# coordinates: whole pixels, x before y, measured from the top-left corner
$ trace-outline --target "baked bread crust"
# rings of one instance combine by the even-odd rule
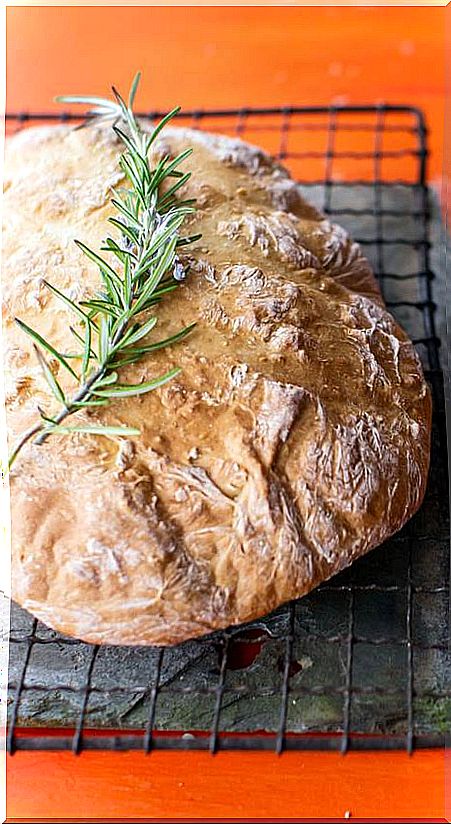
[[[428,472],[431,410],[430,396],[414,347],[384,307],[375,279],[358,246],[303,200],[289,174],[258,149],[237,140],[184,129],[167,129],[155,153],[194,147],[188,191],[199,203],[188,232],[202,231],[202,239],[190,249],[191,272],[187,280],[160,308],[156,337],[162,337],[195,320],[198,326],[189,338],[124,370],[124,382],[137,383],[179,364],[182,374],[159,390],[79,416],[111,424],[138,425],[143,433],[138,439],[114,439],[86,435],[52,436],[43,446],[26,445],[11,472],[13,598],[43,621],[65,634],[92,642],[116,644],[170,644],[261,616],[289,599],[301,596],[401,528],[421,504]],[[7,143],[3,268],[7,371],[7,413],[11,442],[36,420],[37,404],[49,407],[48,393],[28,341],[12,321],[16,315],[49,337],[60,351],[69,351],[71,314],[42,286],[42,276],[77,299],[99,287],[97,269],[75,248],[74,237],[97,249],[106,233],[109,187],[118,184],[117,159],[120,148],[109,128],[95,126],[78,132],[64,126],[24,130]]]

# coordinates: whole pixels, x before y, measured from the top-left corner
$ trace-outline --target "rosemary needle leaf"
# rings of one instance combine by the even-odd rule
[[[82,345],[84,348],[85,344],[85,340],[77,331],[74,327],[70,326],[69,325],[69,330],[74,336]],[[98,359],[96,354],[92,348],[91,346],[90,353],[90,358],[93,359],[97,360]],[[81,353],[76,357],[82,357],[82,353]]]
[[[133,139],[128,137],[123,130],[121,130],[117,125],[113,126],[113,130],[117,136],[122,141],[129,151],[134,157],[139,156],[144,163],[146,163],[146,160],[137,154]],[[147,176],[149,173],[148,166],[146,169]]]
[[[119,308],[106,302],[107,301],[91,299],[93,300],[81,301],[81,305],[89,308],[96,311],[100,311],[107,314],[114,318],[120,317],[121,312]]]
[[[136,331],[130,330],[130,333],[126,334],[122,339],[120,344],[121,348],[126,346],[130,346],[136,343],[152,331],[155,326],[157,322],[157,317],[151,317],[151,318],[136,329]]]
[[[133,307],[133,314],[137,314],[142,309],[143,305],[152,294],[168,269],[174,262],[177,237],[172,237],[169,241],[167,246],[150,276],[139,297]]]
[[[166,115],[155,128],[152,132],[149,143],[149,147],[155,140],[158,135],[161,131],[167,124],[171,120],[179,113],[181,107],[177,106]]]
[[[109,350],[109,319],[108,315],[102,315],[100,321],[100,330],[98,343],[99,345],[99,360],[101,364],[105,364],[108,358]]]
[[[126,436],[141,435],[140,430],[134,427],[118,426],[86,425],[66,426],[56,425],[51,428],[51,432],[57,434],[69,434],[77,432],[80,433],[101,435],[110,436]]]
[[[66,400],[62,389],[52,372],[50,367],[45,357],[39,348],[33,343],[33,347],[44,375],[51,389],[52,393],[59,402],[65,406],[66,404]]]
[[[114,114],[117,114],[117,105],[107,99],[94,96],[69,95],[67,96],[59,96],[55,97],[55,101],[61,103],[69,103],[82,104],[97,107],[104,113],[104,110],[110,111]]]
[[[136,362],[136,360],[144,355],[158,350],[167,346],[175,344],[185,338],[194,328],[196,324],[192,323],[177,333],[163,340],[141,347],[134,347],[131,350],[123,349],[123,357],[117,362],[113,362],[113,365],[117,368]]]
[[[192,154],[193,150],[190,148],[185,150],[181,153],[168,164],[164,169],[164,177],[167,177],[170,173],[172,171],[186,159]],[[163,176],[163,170],[160,174],[160,178]],[[157,181],[160,183],[160,180]]]
[[[138,351],[141,353],[155,351],[162,348],[167,346],[172,345],[180,341],[186,337],[192,332],[196,325],[196,323],[191,323],[183,329],[177,333],[165,339],[148,345],[144,347],[141,347]]]
[[[167,201],[171,200],[178,189],[185,185],[190,178],[192,173],[186,173],[180,176],[176,183],[171,186],[165,193],[163,197],[159,199],[158,204],[160,209],[165,205]]]
[[[200,234],[196,234],[185,238],[180,238],[177,243],[177,247],[185,246],[186,245],[190,244],[198,240],[203,236]]]
[[[80,409],[93,407],[108,406],[110,402],[106,399],[99,399],[101,398],[96,399],[92,398],[88,401],[73,401],[71,405],[76,408],[81,408]]]
[[[45,286],[61,300],[65,303],[84,321],[89,321],[89,317],[81,310],[79,305],[73,301],[66,295],[59,290],[53,285],[44,279],[43,278],[43,282]]]
[[[15,317],[15,321],[20,328],[36,342],[45,349],[63,365],[71,374],[74,377],[78,380],[78,376],[62,355],[47,341],[37,332],[30,327],[23,321]]]
[[[92,352],[91,347],[91,326],[89,322],[86,322],[85,327],[85,337],[83,357],[81,368],[82,380],[84,380],[87,371],[89,367],[89,363],[91,356]]]
[[[130,305],[133,297],[132,286],[133,286],[132,282],[131,265],[130,258],[126,258],[124,265],[124,294],[127,304]]]
[[[101,247],[101,251],[105,251],[113,253],[117,259],[119,259],[123,266],[127,257],[132,257],[136,258],[135,254],[129,249],[121,248],[113,239],[108,237],[105,241],[105,246]],[[121,296],[121,303],[124,304],[124,301]]]
[[[120,200],[116,190],[116,197],[111,200],[111,204],[127,218],[127,220],[134,224],[137,229],[141,228],[139,222],[136,217],[129,209],[126,204],[125,204]]]
[[[39,413],[42,420],[46,423],[53,424],[55,423],[54,419],[48,416],[42,409],[38,408]]]
[[[163,295],[176,290],[178,288],[178,284],[172,283],[165,286],[161,286],[153,292],[151,300],[159,298]]]
[[[137,90],[140,82],[141,77],[141,73],[142,72],[138,71],[135,76],[132,83],[129,95],[128,102],[128,108],[132,110],[133,106]]]
[[[111,216],[108,220],[117,228],[121,231],[122,234],[127,236],[132,243],[137,244],[138,242],[138,236],[136,231],[131,227],[125,224],[121,221]]]
[[[114,85],[111,88],[118,104],[122,112],[127,123],[129,110],[124,100]]]
[[[121,157],[119,162],[123,172],[129,179],[131,184],[134,188],[142,206],[145,210],[146,203],[142,191],[142,182],[139,176],[136,172],[131,162],[125,154],[121,156]]]
[[[117,383],[118,377],[118,373],[114,371],[110,373],[110,374],[100,378],[99,380],[95,382],[93,388],[97,388]]]
[[[111,266],[92,250],[79,240],[74,240],[75,244],[80,248],[83,253],[95,263],[96,263],[102,273],[107,275],[112,280],[120,287],[121,283],[119,276]]]
[[[119,398],[130,397],[147,393],[162,386],[181,372],[180,368],[175,368],[160,376],[152,380],[137,384],[132,384],[126,385],[117,384],[110,389],[100,390],[94,389],[94,394],[104,397],[113,398]]]

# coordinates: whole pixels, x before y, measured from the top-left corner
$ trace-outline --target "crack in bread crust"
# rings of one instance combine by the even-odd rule
[[[131,441],[76,434],[69,438],[54,436],[41,446],[27,444],[11,474],[13,530],[13,595],[17,601],[53,628],[91,642],[122,644],[170,644],[261,616],[291,598],[302,595],[398,530],[421,504],[428,472],[431,407],[430,397],[414,347],[384,307],[377,284],[357,244],[304,201],[289,174],[260,150],[235,139],[169,127],[155,148],[155,156],[195,148],[187,165],[194,173],[183,194],[198,199],[198,211],[189,221],[188,233],[203,235],[184,257],[191,270],[188,279],[159,309],[158,338],[196,320],[198,326],[187,340],[124,369],[124,382],[137,383],[179,364],[183,373],[157,391],[79,415],[106,424],[139,426],[143,435]],[[11,440],[36,419],[37,404],[48,405],[48,394],[28,342],[12,323],[16,314],[67,352],[68,314],[52,295],[42,292],[42,276],[77,299],[97,288],[97,270],[72,244],[75,236],[94,248],[101,246],[109,213],[108,187],[115,184],[119,146],[109,128],[94,127],[79,132],[60,126],[25,130],[8,141],[5,173],[4,302],[8,388],[7,411]],[[64,389],[66,377],[52,364]]]

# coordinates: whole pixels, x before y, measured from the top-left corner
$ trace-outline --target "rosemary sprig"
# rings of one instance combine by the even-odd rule
[[[133,105],[140,78],[139,72],[133,82],[127,103],[113,86],[114,100],[82,96],[58,97],[57,101],[93,106],[89,113],[98,122],[113,120],[112,128],[125,147],[118,163],[128,182],[128,187],[115,190],[110,202],[118,214],[108,219],[118,233],[117,238],[108,236],[101,250],[110,254],[110,262],[80,241],[75,241],[82,253],[98,266],[103,289],[89,299],[76,302],[45,281],[47,288],[73,311],[79,328],[70,327],[77,349],[74,353],[60,353],[44,337],[16,317],[19,327],[32,338],[36,355],[52,394],[61,407],[59,413],[51,415],[39,408],[40,421],[22,434],[9,459],[10,468],[25,444],[31,439],[41,445],[50,435],[80,432],[112,436],[141,434],[137,428],[83,424],[70,426],[64,422],[71,415],[85,409],[107,406],[111,400],[144,394],[163,385],[179,373],[180,369],[174,368],[154,379],[137,384],[125,384],[120,381],[118,370],[161,348],[175,344],[187,336],[193,328],[193,323],[163,340],[149,341],[148,336],[156,325],[155,306],[185,278],[186,272],[177,255],[177,249],[199,239],[200,235],[184,237],[180,234],[185,218],[194,212],[194,201],[177,199],[177,193],[190,177],[190,173],[182,173],[179,168],[193,150],[187,149],[174,158],[165,155],[152,169],[149,160],[149,150],[160,132],[180,109],[176,107],[164,117],[150,133],[143,131],[133,112]],[[76,387],[72,395],[67,397],[51,368],[47,355],[54,359],[71,375]],[[172,184],[162,193],[163,182]]]

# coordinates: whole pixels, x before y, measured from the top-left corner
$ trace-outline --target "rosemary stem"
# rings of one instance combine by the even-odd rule
[[[44,424],[38,423],[23,433],[22,437],[21,437],[13,451],[9,459],[8,464],[10,470],[18,454],[24,445],[38,432],[44,428]]]
[[[69,402],[54,419],[54,423],[58,425],[64,421],[68,416],[79,410],[73,405],[86,399],[93,385],[99,381],[103,377],[108,368],[108,361],[106,361],[91,375]],[[128,325],[128,321],[124,320],[118,329],[112,340],[113,347],[118,343],[125,333]],[[35,444],[40,445],[53,433],[50,427],[47,431],[42,427],[40,428],[44,430],[34,441]],[[130,306],[132,301],[130,299]],[[33,432],[30,437],[34,434]],[[19,448],[23,445],[22,443]]]
[[[72,406],[76,403],[84,400],[90,392],[91,387],[104,375],[106,368],[104,364],[98,369],[93,374],[73,397],[66,407],[64,407],[58,415],[54,418],[54,422],[57,426],[70,415],[78,410]],[[43,431],[34,441],[35,444],[40,445],[52,434],[52,430],[51,428]]]

